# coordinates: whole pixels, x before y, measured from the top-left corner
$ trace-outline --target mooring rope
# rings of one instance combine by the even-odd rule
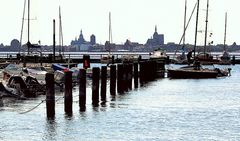
[[[47,100],[46,99],[44,100],[43,100],[38,104],[32,108],[26,111],[19,113],[20,114],[24,114],[28,113],[32,111],[38,107],[43,103]],[[60,100],[64,98],[64,96],[60,97],[54,101],[56,102],[56,103]],[[80,96],[78,95],[74,95],[76,96],[72,96],[75,97]],[[78,102],[79,100],[75,101],[72,102]]]
[[[18,113],[20,114],[24,114],[28,113],[32,111],[38,107],[45,101],[47,100],[42,100],[41,102],[32,108],[24,112]]]

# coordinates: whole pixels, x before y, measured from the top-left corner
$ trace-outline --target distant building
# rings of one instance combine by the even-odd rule
[[[164,45],[164,34],[158,34],[157,30],[157,26],[155,26],[155,31],[153,35],[153,38],[147,40],[146,46],[147,45],[148,46],[153,46]]]
[[[19,48],[20,47],[20,43],[17,39],[13,39],[10,44],[11,48]]]
[[[90,44],[92,45],[96,44],[96,39],[95,35],[91,35],[90,38]]]
[[[83,36],[82,31],[81,29],[81,31],[78,39],[72,40],[71,43],[72,46],[77,45],[85,44],[86,42]]]
[[[71,46],[74,48],[71,50],[80,51],[86,51],[92,49],[92,46],[96,44],[96,39],[95,35],[91,35],[90,38],[90,42],[89,42],[85,40],[83,35],[82,30],[81,30],[78,40],[76,37],[76,39],[71,41]]]
[[[124,44],[124,48],[130,51],[134,50],[133,49],[133,45],[131,41],[127,39],[125,43]]]

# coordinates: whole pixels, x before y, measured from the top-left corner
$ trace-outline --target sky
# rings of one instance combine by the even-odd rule
[[[185,0],[31,0],[30,42],[36,43],[40,40],[42,45],[51,45],[53,41],[53,19],[56,19],[56,29],[57,35],[56,39],[58,44],[58,28],[59,20],[58,16],[59,6],[61,6],[61,10],[64,45],[69,45],[71,41],[78,37],[82,29],[85,40],[90,41],[90,35],[94,34],[98,43],[104,44],[108,39],[108,15],[111,11],[112,32],[113,42],[120,44],[124,43],[128,39],[133,42],[146,43],[147,39],[152,37],[156,25],[159,34],[164,34],[165,38],[165,43],[172,42],[179,43],[181,37],[183,32],[184,10]],[[226,43],[230,45],[234,42],[240,45],[240,25],[239,13],[240,11],[240,0],[210,0],[208,30],[208,34],[213,33],[212,37],[208,39],[208,43],[212,41],[216,44],[223,44],[224,34],[225,11],[228,13],[227,35],[227,39]],[[20,40],[23,12],[24,0],[0,0],[0,44],[9,45],[12,39],[16,39]],[[201,45],[204,43],[204,32],[205,26],[206,4],[207,0],[200,0],[199,21],[198,44]],[[195,21],[196,15],[195,12],[193,17],[186,32],[186,43],[194,44]],[[187,0],[187,21],[188,19],[197,0]],[[25,19],[23,32],[23,43],[27,42],[27,22]],[[27,19],[27,12],[24,17]]]

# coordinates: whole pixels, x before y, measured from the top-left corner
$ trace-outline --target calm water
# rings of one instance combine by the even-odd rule
[[[37,109],[25,114],[19,114],[30,109],[42,101],[45,97],[43,96],[33,100],[21,101],[12,101],[7,105],[0,109],[0,140],[13,141],[18,140],[32,140],[36,141],[45,140],[87,140],[91,141],[96,140],[137,140],[135,141],[147,140],[151,141],[156,140],[160,140],[164,141],[171,140],[181,140],[185,141],[192,140],[240,140],[240,78],[240,65],[232,66],[232,76],[230,77],[215,79],[193,80],[171,80],[167,78],[158,80],[150,83],[146,86],[122,95],[118,95],[115,99],[108,96],[108,101],[105,106],[100,106],[94,109],[91,104],[91,87],[88,88],[87,109],[84,113],[79,112],[78,103],[78,88],[74,89],[73,117],[66,117],[63,108],[64,104],[61,98],[56,105],[56,119],[53,121],[46,120],[45,103],[41,104]],[[61,97],[60,93],[56,97]]]

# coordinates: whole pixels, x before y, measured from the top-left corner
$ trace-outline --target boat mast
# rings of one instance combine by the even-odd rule
[[[111,20],[111,12],[109,12],[109,43],[112,43],[112,33]]]
[[[59,5],[59,54],[61,54],[61,51],[64,56],[63,40],[62,27],[61,13],[61,8]]]
[[[196,23],[195,36],[194,49],[194,61],[196,58],[196,50],[197,38],[198,26],[198,22],[199,8],[199,4],[200,4],[199,0],[197,0],[197,10],[196,19]]]
[[[184,51],[185,46],[185,42],[186,28],[186,19],[187,5],[187,0],[185,0],[185,6],[184,19],[184,25],[183,38],[183,43],[182,50]]]
[[[206,15],[206,19],[205,23],[206,21],[205,30],[205,35],[204,48],[204,59],[206,56],[206,52],[207,38],[207,34],[208,30],[207,32],[208,28],[208,14],[209,4],[209,0],[207,0],[207,8]]]
[[[20,40],[19,53],[21,52],[22,40],[23,31],[24,23],[25,18],[24,20],[25,14],[26,4],[26,0],[24,0],[24,7],[23,11],[22,22],[21,31]]]
[[[30,42],[30,0],[28,0],[28,42],[27,43],[28,53],[29,55],[29,50],[31,45]]]
[[[225,14],[225,26],[224,39],[224,51],[226,51],[226,39],[227,25],[227,11]]]

